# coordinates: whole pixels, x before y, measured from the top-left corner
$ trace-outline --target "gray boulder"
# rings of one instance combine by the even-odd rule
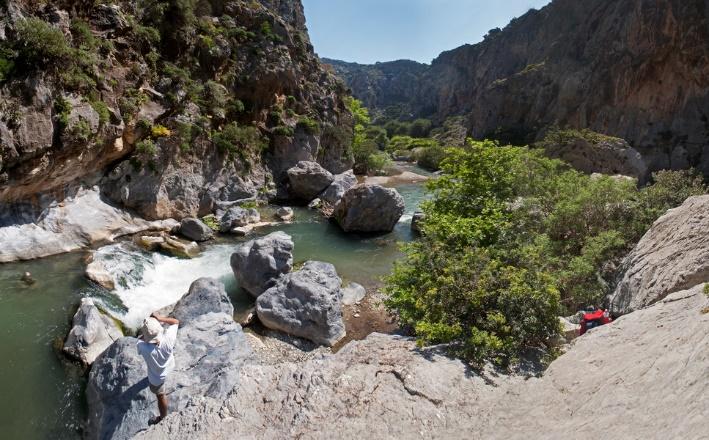
[[[292,221],[294,217],[294,212],[292,208],[288,207],[281,207],[276,211],[275,216],[282,221],[287,222]]]
[[[171,411],[180,411],[204,398],[225,399],[238,384],[240,370],[251,353],[251,349],[241,328],[225,310],[223,288],[216,280],[202,280],[195,281],[188,294],[176,305],[176,313],[182,317],[175,350],[176,367],[167,382]],[[128,439],[148,427],[148,420],[158,412],[155,397],[148,389],[147,372],[144,361],[136,349],[137,339],[126,337],[115,342],[96,360],[90,373],[87,389],[89,412],[85,438],[91,439]]]
[[[220,220],[220,232],[229,232],[234,228],[246,226],[250,224],[260,222],[260,213],[254,208],[244,208],[236,206],[227,210]]]
[[[357,178],[351,170],[341,174],[335,175],[333,182],[318,196],[321,200],[333,206],[335,206],[349,189],[353,187],[357,184]]]
[[[300,270],[285,275],[278,279],[275,285],[259,296],[256,303],[259,320],[267,327],[310,340],[319,344],[331,346],[345,336],[345,330],[341,307],[342,298],[341,281],[333,265],[328,263],[309,261]]]
[[[287,173],[290,184],[290,191],[292,195],[303,200],[310,201],[315,198],[333,182],[334,178],[332,174],[317,163],[308,161],[300,161],[297,165],[287,170]]]
[[[192,283],[187,294],[176,304],[172,312],[172,316],[179,320],[183,326],[191,321],[209,313],[223,313],[232,317],[234,311],[233,307],[227,294],[223,283],[213,278],[200,278]]]
[[[73,318],[73,326],[64,343],[63,352],[69,356],[81,362],[85,365],[91,365],[101,353],[105,351],[112,343],[123,336],[122,331],[113,319],[101,312],[90,298],[83,298],[79,307]]]
[[[186,218],[181,221],[179,232],[188,239],[198,242],[206,241],[213,238],[214,234],[211,228],[199,219],[193,218]]]
[[[276,279],[283,274],[288,273],[292,269],[293,261],[292,253],[294,245],[291,237],[285,233],[278,231],[261,238],[247,242],[239,247],[231,257],[230,263],[236,279],[241,287],[253,296],[257,297],[274,284]]]
[[[395,189],[374,185],[360,184],[347,191],[335,208],[334,213],[335,218],[344,231],[349,232],[391,232],[404,212],[405,206],[403,198]]]
[[[621,269],[623,276],[609,300],[611,314],[622,315],[648,306],[662,299],[671,293],[690,288],[701,283],[709,282],[709,195],[688,198],[680,207],[670,210],[655,222],[624,261]]]

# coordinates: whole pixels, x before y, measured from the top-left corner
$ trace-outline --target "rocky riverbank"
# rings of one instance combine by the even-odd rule
[[[709,330],[709,299],[706,286],[709,279],[697,265],[696,277],[684,277],[693,286],[674,288],[672,271],[661,271],[663,262],[651,256],[637,257],[647,245],[640,242],[624,268],[625,277],[639,279],[638,266],[655,274],[654,285],[665,286],[651,306],[640,306],[609,325],[597,328],[565,347],[565,352],[542,373],[541,364],[525,363],[511,374],[490,368],[474,370],[446,355],[444,347],[419,348],[411,338],[374,333],[363,340],[350,342],[334,354],[285,337],[247,337],[232,350],[208,352],[203,365],[239,361],[225,382],[194,367],[178,374],[175,410],[165,421],[142,432],[141,425],[152,414],[141,398],[128,407],[90,396],[93,420],[89,426],[109,426],[119,439],[140,431],[138,438],[231,438],[235,435],[256,438],[352,438],[366,435],[371,438],[468,438],[466,433],[477,432],[482,439],[528,438],[530,429],[544,438],[596,438],[612,431],[619,438],[651,437],[694,438],[703,436],[703,421],[709,414],[709,406],[703,396],[708,390],[704,383],[709,342],[704,336]],[[231,320],[199,318],[230,307],[217,282],[200,279],[172,312],[187,323],[181,338],[183,359],[191,359],[195,353],[184,352],[202,344],[209,347],[212,341],[189,327],[203,321],[202,331],[231,331],[242,334]],[[653,240],[655,249],[668,249],[685,239],[688,233],[664,234],[664,230],[692,229],[705,220],[707,196],[690,198],[683,206],[669,212],[655,224],[642,241]],[[100,357],[91,374],[91,388],[121,382],[119,389],[129,389],[139,382],[140,373],[131,379],[109,366],[123,362],[126,342],[117,341]],[[677,258],[699,262],[707,247],[700,235],[681,250]],[[196,398],[184,398],[196,382],[194,377],[200,377],[200,387],[221,391]],[[626,283],[622,294],[642,299],[647,290],[637,283]],[[124,419],[120,411],[127,411],[135,421],[127,428],[106,421]],[[107,411],[117,414],[107,418],[94,418]],[[291,312],[303,307],[302,303],[293,302]],[[93,371],[107,371],[103,376]]]

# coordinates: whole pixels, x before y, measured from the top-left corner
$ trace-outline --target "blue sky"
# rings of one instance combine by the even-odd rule
[[[428,63],[442,51],[452,49],[466,43],[477,43],[492,28],[505,26],[512,18],[522,15],[531,8],[539,8],[549,3],[549,0],[303,0],[310,37],[319,56],[361,63],[407,59]]]

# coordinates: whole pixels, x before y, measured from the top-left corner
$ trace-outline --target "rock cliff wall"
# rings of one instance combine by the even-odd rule
[[[284,177],[284,170],[301,160],[316,160],[335,173],[350,168],[351,117],[343,102],[344,86],[322,67],[309,41],[302,4],[299,0],[149,2],[140,0],[109,2],[35,2],[10,0],[0,5],[0,203],[7,207],[48,193],[58,201],[78,185],[99,184],[105,197],[150,219],[208,214],[218,202],[272,194]]]
[[[344,63],[333,63],[355,95],[371,106],[382,108],[397,106],[410,110],[411,114],[441,121],[452,115],[467,115],[469,134],[476,138],[492,137],[520,144],[536,141],[550,125],[585,128],[625,139],[642,154],[650,170],[698,166],[705,174],[709,174],[709,27],[709,4],[703,0],[595,0],[591,1],[556,0],[540,10],[533,10],[514,20],[503,30],[493,29],[480,44],[468,45],[443,53],[426,68],[417,65],[402,69],[402,62],[382,63],[372,66],[354,66]],[[386,90],[396,90],[401,93],[391,94]]]

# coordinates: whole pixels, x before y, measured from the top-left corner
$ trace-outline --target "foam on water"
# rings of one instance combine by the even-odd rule
[[[100,249],[95,256],[117,280],[117,287],[113,293],[119,298],[125,307],[125,311],[116,313],[118,318],[131,328],[137,328],[145,317],[155,310],[175,303],[186,293],[191,283],[201,277],[209,277],[226,280],[232,273],[229,262],[230,256],[234,251],[235,245],[215,245],[211,246],[194,259],[181,259],[157,253],[147,253],[128,243],[107,246]]]

